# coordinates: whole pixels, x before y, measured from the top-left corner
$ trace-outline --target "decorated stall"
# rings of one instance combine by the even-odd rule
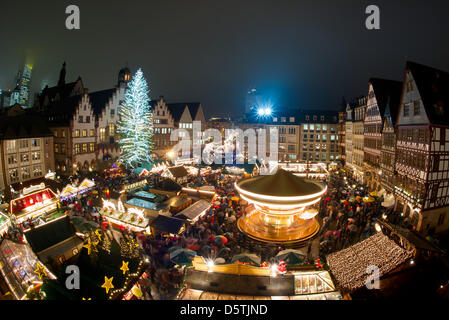
[[[52,213],[58,209],[59,200],[56,194],[50,189],[45,187],[44,182],[39,185],[32,186],[23,189],[22,194],[17,198],[10,201],[9,212],[15,218],[18,223],[20,223],[30,218],[34,219],[35,218]]]
[[[2,235],[6,232],[7,232],[11,224],[9,217],[1,212],[0,213],[0,235]]]
[[[43,263],[39,261],[37,257],[28,245],[16,243],[5,238],[0,245],[0,271],[8,287],[14,298],[18,300],[27,298],[27,293],[34,291],[39,291],[41,285],[44,278],[55,279],[57,278],[45,267]]]
[[[143,208],[131,207],[125,208],[120,198],[117,205],[113,202],[109,200],[103,199],[103,207],[100,212],[101,215],[108,220],[111,225],[117,229],[123,230],[125,228],[137,232],[144,232],[150,233],[150,229],[148,227],[150,221],[150,217],[145,215],[145,212]]]

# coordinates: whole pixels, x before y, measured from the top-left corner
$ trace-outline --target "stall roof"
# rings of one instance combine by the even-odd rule
[[[174,196],[170,198],[165,202],[169,207],[174,207],[176,208],[181,206],[190,201],[191,201],[191,198],[189,198],[181,196]]]
[[[185,167],[183,166],[177,166],[175,167],[169,167],[168,169],[172,176],[176,178],[180,178],[184,177],[188,175],[188,173]]]
[[[166,232],[174,234],[178,234],[181,230],[185,223],[185,221],[177,218],[160,215],[154,219],[151,223],[152,227],[159,231]]]
[[[153,210],[157,211],[162,209],[166,207],[166,205],[162,203],[155,203],[137,198],[132,198],[126,202],[126,204],[151,210]]]
[[[210,202],[201,199],[182,211],[176,215],[174,216],[180,218],[184,218],[188,220],[194,220],[198,218],[203,212],[209,209],[211,205]]]
[[[46,249],[64,241],[69,238],[75,235],[75,227],[71,224],[69,216],[64,216],[60,218],[53,221],[29,230],[25,232],[25,235],[27,240],[34,252],[38,253]]]

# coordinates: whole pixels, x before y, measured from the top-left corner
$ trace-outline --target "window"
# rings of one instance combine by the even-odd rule
[[[94,129],[90,129],[90,137],[94,137],[95,135],[95,130]]]
[[[324,118],[326,117],[322,116],[320,117],[321,121],[324,121],[326,119]]]
[[[112,124],[109,124],[109,136],[112,137],[114,136],[114,131],[115,127],[114,129],[114,124],[110,123]]]
[[[308,130],[308,124],[304,124],[303,130],[306,131]]]
[[[105,128],[100,128],[100,141],[103,142],[105,141]]]
[[[277,117],[273,117],[273,122],[277,122],[278,121]]]
[[[281,117],[281,122],[286,122],[286,117]]]
[[[10,171],[9,169],[9,174],[11,182],[17,182],[19,179],[18,173],[18,169],[11,169]]]
[[[80,137],[80,130],[76,129],[78,130],[75,130],[75,137]]]
[[[67,144],[63,143],[61,145],[61,153],[65,154],[66,152],[66,145]]]
[[[40,139],[31,139],[31,146],[34,147],[39,147],[40,145]]]
[[[409,104],[404,104],[403,116],[406,117],[410,116],[409,115]]]
[[[323,160],[326,159],[326,154],[324,153],[322,153],[322,158]]]
[[[62,133],[62,137],[66,137],[66,132],[67,131],[63,130],[60,132]]]
[[[415,101],[414,104],[413,112],[414,116],[416,116],[420,114],[420,106],[419,101]]]
[[[295,152],[295,145],[288,145],[288,152]]]
[[[85,129],[83,129],[82,133],[83,137],[87,137],[87,130]]]
[[[22,167],[21,170],[21,175],[23,180],[29,179],[30,177],[30,167]]]
[[[42,169],[41,165],[34,165],[32,169],[33,171],[33,177],[38,177],[42,176]]]
[[[110,112],[111,118],[114,118],[115,113],[115,109],[111,109]]]
[[[40,160],[40,152],[32,152],[31,155],[33,161]]]
[[[87,153],[88,151],[87,143],[83,143],[82,146],[82,151],[83,153]]]
[[[322,125],[322,129],[323,131],[327,131],[327,125]]]
[[[28,140],[20,140],[19,144],[19,148],[21,149],[26,148],[28,148]]]
[[[305,140],[309,137],[308,136],[307,134],[304,134],[304,138]]]
[[[58,137],[58,132],[56,129],[54,132],[54,137]]]
[[[55,153],[59,153],[59,146],[56,142],[54,145],[54,151]]]
[[[290,127],[289,130],[289,134],[293,135],[296,134],[296,131],[294,127]]]
[[[90,153],[91,152],[95,152],[95,144],[94,143],[90,143],[89,146]]]
[[[326,142],[327,137],[326,134],[323,134],[322,137],[322,141],[325,142]]]
[[[297,158],[297,156],[293,154],[289,154],[288,157],[290,160],[296,160]]]
[[[20,156],[21,162],[28,162],[29,160],[29,154],[27,153],[21,153]]]
[[[313,121],[317,121],[317,116],[313,116]]]
[[[78,122],[81,123],[83,123],[83,116],[79,116]]]
[[[11,165],[17,164],[17,155],[15,154],[11,155],[9,155],[8,158],[8,164]]]
[[[289,121],[292,123],[295,122],[295,118],[294,117],[290,117]]]
[[[309,126],[311,131],[315,130],[314,129],[314,124],[310,124],[310,126]]]
[[[444,145],[446,141],[446,129],[444,128],[440,128],[440,145]]]
[[[306,121],[309,121],[310,120],[310,116],[308,115],[306,115],[305,118]]]
[[[79,144],[75,144],[75,154],[79,154],[80,152],[80,145]]]
[[[89,123],[90,123],[90,116],[86,116],[86,121],[84,122]]]

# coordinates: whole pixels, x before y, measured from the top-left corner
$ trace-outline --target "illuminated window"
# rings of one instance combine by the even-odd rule
[[[105,128],[100,128],[100,141],[104,142],[105,140]]]
[[[58,137],[58,132],[56,129],[54,132],[54,137]]]
[[[54,145],[54,151],[55,153],[59,153],[59,146],[56,142]]]
[[[88,151],[88,147],[86,143],[83,143],[82,146],[82,151],[83,153],[87,153]]]
[[[65,130],[61,130],[63,131],[60,133],[62,133],[62,137],[66,137],[66,133]]]
[[[83,137],[87,137],[87,130],[86,129],[82,129],[84,130],[82,131]]]
[[[76,129],[78,130],[75,130],[75,137],[80,137],[80,130]]]
[[[90,137],[94,137],[95,135],[95,130],[94,129],[90,129]]]
[[[67,144],[63,143],[61,145],[61,153],[65,154],[66,152],[66,145]]]
[[[114,136],[114,130],[115,132],[114,128],[115,130],[114,124],[110,123],[112,124],[109,124],[109,136],[112,137]]]
[[[79,154],[80,152],[80,145],[79,144],[75,144],[75,154]]]
[[[94,152],[95,150],[95,144],[94,143],[90,143],[89,148],[90,148],[90,152]]]

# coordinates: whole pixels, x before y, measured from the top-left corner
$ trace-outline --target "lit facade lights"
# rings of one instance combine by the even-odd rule
[[[311,207],[319,201],[327,189],[327,186],[320,182],[313,180],[304,179],[280,168],[274,175],[268,176],[261,176],[253,178],[245,179],[235,184],[236,189],[239,193],[241,198],[250,204],[244,216],[238,220],[238,226],[240,230],[249,236],[258,240],[269,242],[303,241],[312,237],[319,231],[319,224],[315,218],[318,213],[318,211]]]

